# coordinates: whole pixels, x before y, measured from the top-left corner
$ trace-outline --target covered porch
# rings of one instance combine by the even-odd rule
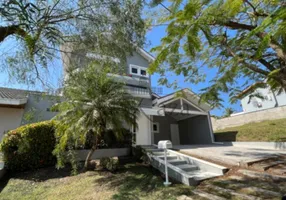
[[[152,144],[157,144],[161,140],[168,140],[172,141],[173,145],[179,145],[202,144],[210,144],[214,142],[213,135],[209,113],[210,106],[203,104],[199,104],[197,96],[187,90],[184,95],[178,97],[174,94],[157,99],[155,105],[160,109],[164,116],[160,115],[156,115],[152,116],[151,133]]]

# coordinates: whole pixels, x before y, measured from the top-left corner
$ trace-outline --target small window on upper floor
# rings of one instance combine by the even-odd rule
[[[137,66],[137,65],[130,64],[130,74],[139,76],[144,77],[149,77],[149,74],[148,76],[146,67]]]
[[[146,70],[141,69],[141,74],[142,76],[146,76],[147,75]]]
[[[134,67],[131,68],[131,73],[134,74],[138,74],[138,69]]]

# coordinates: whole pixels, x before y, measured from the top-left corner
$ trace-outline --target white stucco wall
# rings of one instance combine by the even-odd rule
[[[281,107],[277,107],[260,111],[245,113],[239,115],[218,119],[213,118],[211,119],[213,130],[220,130],[226,128],[239,126],[250,123],[263,121],[268,120],[282,119],[286,118],[286,106],[279,106]]]
[[[262,99],[255,97],[253,97],[249,102],[249,95],[241,99],[241,104],[244,112],[250,112],[259,111],[267,109],[276,107],[277,106],[282,106],[286,105],[286,93],[284,92],[278,95],[277,92],[273,93],[270,89],[271,88],[260,88],[255,91],[265,98],[266,99]],[[259,106],[255,106],[255,105],[259,104]],[[275,97],[274,95],[275,93]]]
[[[5,130],[6,133],[6,131],[14,129],[20,126],[24,110],[25,109],[14,108],[10,108],[0,107],[0,142],[2,138]]]
[[[151,119],[149,115],[146,115],[141,112],[139,116],[138,117],[137,121],[138,127],[136,135],[136,145],[151,145],[152,141],[151,143]]]

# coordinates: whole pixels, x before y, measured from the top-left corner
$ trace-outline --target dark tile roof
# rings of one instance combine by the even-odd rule
[[[28,97],[29,93],[38,93],[40,92],[26,90],[16,89],[0,87],[0,99],[24,99]]]

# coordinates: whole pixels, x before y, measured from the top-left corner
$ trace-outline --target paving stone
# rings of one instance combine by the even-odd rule
[[[276,197],[280,197],[283,195],[281,194],[280,193],[268,190],[255,187],[247,187],[242,189],[250,192],[254,192],[261,195],[258,196],[263,196],[265,199],[265,196]]]
[[[257,200],[261,199],[261,198],[250,195],[243,194],[233,191],[235,190],[227,189],[220,187],[212,185],[207,186],[212,189],[214,189],[218,191],[221,191],[225,193],[228,193],[239,198],[239,199],[252,200]]]
[[[252,167],[256,169],[265,171],[270,168],[280,164],[284,164],[286,162],[284,161],[273,161],[271,162],[267,162],[254,164]]]
[[[245,177],[233,175],[231,176],[230,176],[227,178],[234,180],[242,181],[245,180]]]
[[[220,197],[219,196],[204,192],[205,191],[198,190],[194,190],[193,193],[197,195],[205,198],[211,200],[227,200],[225,199],[226,198]]]
[[[177,200],[192,200],[194,199],[185,195],[182,195],[178,197]]]
[[[242,170],[238,170],[238,172],[247,176],[255,178],[268,179],[282,181],[282,180],[286,180],[286,176],[274,175],[268,174],[270,173],[263,172],[259,172],[248,170],[240,169]]]

